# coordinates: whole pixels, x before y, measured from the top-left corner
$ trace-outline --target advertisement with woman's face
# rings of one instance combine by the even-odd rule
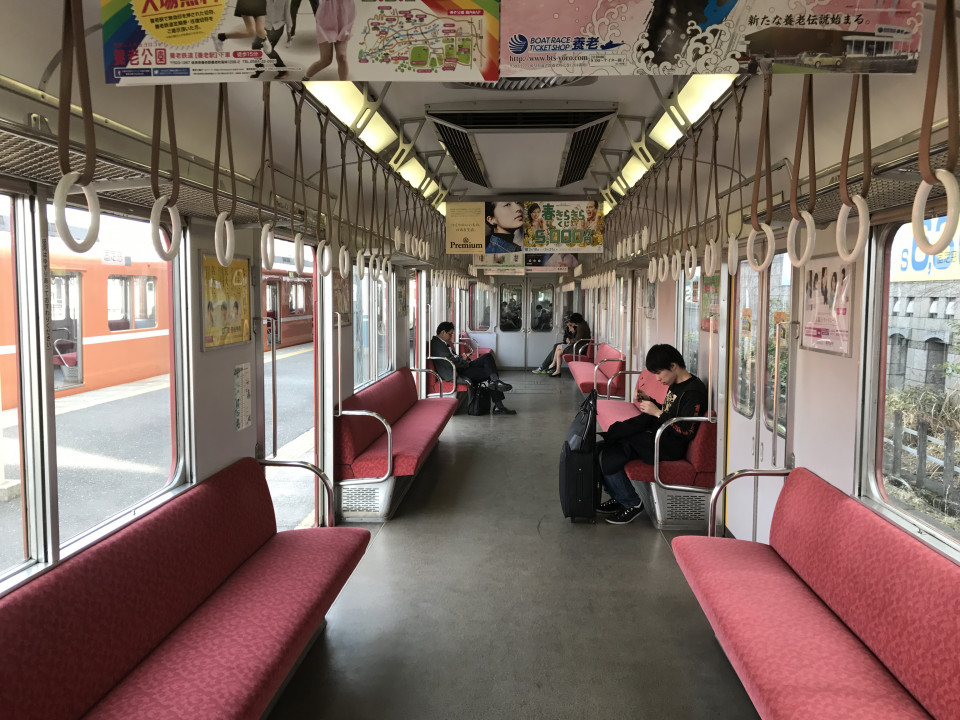
[[[521,252],[523,247],[524,209],[522,203],[518,201],[496,201],[485,203],[485,218],[487,238],[485,252],[489,254]]]

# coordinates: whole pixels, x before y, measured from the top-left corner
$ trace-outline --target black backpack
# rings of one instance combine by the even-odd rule
[[[473,416],[482,416],[489,415],[491,410],[491,401],[490,392],[486,385],[480,384],[475,385],[471,384],[468,389],[468,393],[467,414]]]

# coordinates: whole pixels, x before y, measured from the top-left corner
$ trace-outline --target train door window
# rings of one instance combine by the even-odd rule
[[[768,428],[772,428],[773,400],[773,388],[776,381],[776,343],[777,323],[789,323],[791,312],[792,265],[785,253],[776,254],[769,269],[769,291],[767,337],[767,354],[765,385],[765,421]],[[787,416],[787,408],[786,404],[789,368],[789,355],[786,339],[786,326],[782,326],[780,337],[780,360],[778,414],[778,432],[784,435]]]
[[[477,282],[471,282],[469,288],[468,294],[469,310],[469,324],[468,326],[471,331],[489,331],[491,320],[491,295],[489,289]]]
[[[298,315],[305,314],[307,305],[307,288],[305,283],[299,282],[290,282],[288,285],[288,306],[290,315]]]
[[[147,276],[135,276],[133,280],[134,314],[134,328],[141,329],[156,327],[156,293],[157,281],[155,277]]]
[[[98,241],[90,252],[76,255],[56,236],[52,207],[48,207],[51,292],[58,298],[54,305],[55,365],[62,378],[83,371],[72,387],[57,385],[55,405],[57,480],[56,500],[61,543],[77,547],[85,542],[81,536],[114,517],[122,516],[146,499],[171,486],[177,480],[178,457],[174,377],[171,368],[172,319],[173,315],[172,264],[158,260],[147,223],[102,214]],[[87,211],[67,209],[67,223],[79,238],[90,223]],[[153,316],[152,330],[114,334],[117,324]],[[132,274],[123,277],[110,270],[120,263]]]
[[[758,306],[759,274],[752,271],[746,261],[741,261],[737,279],[737,305],[734,321],[734,329],[735,335],[733,365],[733,404],[736,411],[747,417],[753,417],[756,393],[756,311]]]
[[[51,317],[51,328],[53,336],[52,353],[52,361],[54,368],[54,389],[59,390],[78,385],[83,382],[83,357],[81,276],[79,272],[72,272],[53,268],[51,274],[51,295],[53,299]],[[52,266],[55,259],[51,259]]]
[[[19,338],[17,324],[16,272],[14,250],[13,203],[11,197],[0,195],[0,427],[2,431],[0,438],[0,576],[28,560],[28,489],[23,475],[22,456],[22,438],[20,420],[22,414],[19,381]],[[64,301],[61,296],[59,312],[63,313]]]
[[[688,371],[694,375],[698,375],[698,371],[700,328],[700,304],[701,276],[700,267],[697,267],[693,279],[688,279],[685,272],[682,277],[683,285],[683,306],[681,336],[682,340],[682,354]]]
[[[500,304],[500,330],[503,332],[511,332],[520,331],[522,327],[522,285],[519,284],[501,285]]]
[[[885,338],[885,361],[881,361],[878,406],[876,496],[903,513],[923,521],[929,530],[960,538],[960,402],[955,398],[960,385],[960,331],[949,304],[960,292],[960,274],[957,263],[960,238],[956,238],[940,256],[927,256],[916,247],[910,222],[895,231],[883,274],[886,312],[880,337]],[[938,237],[945,222],[943,217],[925,221],[927,237]],[[906,313],[896,314],[889,297],[907,298]],[[945,313],[921,313],[927,303],[945,303]]]
[[[409,367],[417,367],[416,354],[416,330],[417,304],[417,277],[414,271],[410,276],[408,282],[406,302],[407,310],[407,318],[409,330]]]
[[[534,285],[531,295],[532,299],[531,318],[531,330],[535,332],[549,332],[553,330],[553,318],[554,286],[551,284]]]
[[[390,303],[392,279],[388,278],[384,280],[370,280],[376,297],[376,324],[375,328],[376,334],[376,373],[379,378],[392,370],[390,336],[391,338],[393,325],[391,318],[392,309]]]

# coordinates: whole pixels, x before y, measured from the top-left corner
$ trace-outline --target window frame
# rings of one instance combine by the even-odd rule
[[[0,568],[0,598],[82,550],[119,531],[193,486],[196,481],[192,464],[193,450],[193,429],[188,407],[192,402],[186,380],[190,372],[190,360],[186,353],[189,332],[186,318],[191,316],[191,299],[186,287],[188,253],[182,252],[171,263],[169,337],[173,345],[170,381],[174,386],[170,411],[174,426],[171,437],[174,465],[166,484],[130,505],[102,519],[66,541],[61,538],[59,516],[60,499],[56,453],[50,442],[56,426],[55,396],[51,350],[47,343],[44,330],[51,323],[52,308],[50,288],[44,281],[51,278],[46,198],[1,186],[0,192],[12,199],[12,227],[17,229],[14,263],[17,315],[15,319],[18,342],[18,377],[21,390],[21,435],[23,446],[24,501],[28,504],[26,562],[7,568]],[[150,213],[145,209],[141,215],[114,216],[148,223]],[[44,300],[41,306],[30,300],[36,298]]]
[[[856,455],[854,497],[875,512],[936,551],[960,564],[960,540],[944,533],[922,518],[908,513],[888,502],[883,490],[882,463],[878,447],[882,448],[883,436],[882,420],[885,410],[886,368],[889,330],[887,311],[889,306],[891,283],[887,282],[887,270],[890,266],[894,236],[900,227],[911,222],[906,219],[874,228],[864,259],[865,268],[861,296],[872,300],[861,303],[864,341],[863,358],[859,365],[859,384],[858,403],[861,410],[858,416],[855,442],[860,451]]]

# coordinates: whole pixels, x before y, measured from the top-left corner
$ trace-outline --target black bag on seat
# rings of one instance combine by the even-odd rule
[[[596,391],[591,391],[582,404],[568,432],[562,448],[559,469],[559,483],[561,506],[564,516],[574,521],[578,519],[591,520],[595,517],[595,508],[601,496],[600,474],[597,467],[596,450]]]
[[[485,384],[471,384],[468,389],[468,393],[467,414],[473,416],[482,416],[490,414],[491,406],[491,401],[490,392]]]

